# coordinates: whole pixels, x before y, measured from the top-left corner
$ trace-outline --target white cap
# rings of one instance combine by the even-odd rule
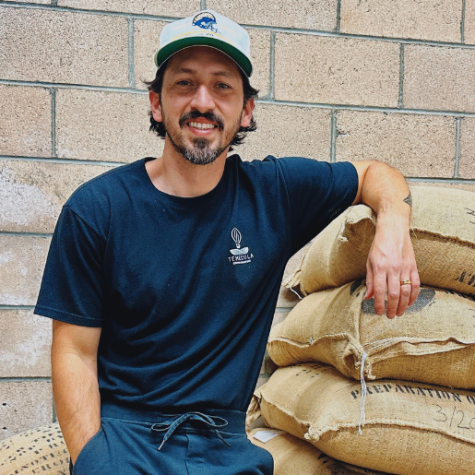
[[[211,10],[203,10],[190,17],[171,22],[164,27],[160,35],[160,46],[155,56],[155,64],[159,68],[174,54],[186,48],[194,46],[209,46],[221,51],[233,59],[249,78],[252,73],[252,65],[250,57],[250,39],[246,30],[233,21]]]

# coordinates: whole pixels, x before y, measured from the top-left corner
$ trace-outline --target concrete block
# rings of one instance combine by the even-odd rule
[[[154,55],[158,49],[159,43],[159,37],[162,29],[167,22],[144,20],[134,20],[134,46],[135,52],[134,56],[135,72],[135,86],[140,89],[145,89],[148,87],[142,82],[147,81],[151,81],[155,78],[156,69],[154,61]]]
[[[458,0],[446,0],[442,2],[438,0],[400,0],[396,2],[389,0],[342,0],[341,7],[341,18],[340,31],[346,33],[374,36],[404,38],[432,40],[436,41],[461,42],[460,24],[462,17],[462,3]]]
[[[5,85],[0,85],[0,154],[15,156],[33,156],[42,157],[51,156],[52,151],[51,136],[51,94],[47,89],[32,87],[21,87]]]
[[[154,79],[156,71],[154,60],[154,56],[158,48],[159,42],[159,37],[162,29],[166,23],[158,21],[136,20],[134,24],[135,69],[136,87],[140,89],[146,89],[145,81],[150,81]],[[254,71],[251,80],[251,85],[259,90],[259,96],[263,97],[269,94],[270,84],[270,32],[262,30],[250,29],[248,30],[251,40],[251,57],[254,67]]]
[[[0,440],[2,440],[29,429],[49,424],[53,422],[53,407],[52,386],[49,381],[0,381]]]
[[[465,0],[465,16],[464,35],[464,39],[466,44],[475,44],[475,0]]]
[[[405,45],[404,52],[405,73],[404,78],[404,106],[407,108],[456,111],[475,111],[475,83],[473,79],[473,72],[475,68],[475,50],[471,49],[417,45]]]
[[[461,125],[460,148],[459,177],[467,179],[475,179],[475,118],[463,118]]]
[[[127,20],[121,17],[73,12],[62,12],[45,9],[23,9],[0,6],[0,30],[2,34],[2,47],[0,51],[0,73],[2,78],[23,81],[34,81],[124,87],[128,87],[128,27]]]
[[[2,205],[2,211],[0,215],[0,231],[13,232],[52,233],[57,219],[64,203],[79,185],[112,168],[106,166],[82,165],[48,162],[10,160],[2,160],[0,164],[0,201]]]
[[[292,156],[301,156],[326,161],[330,161],[331,137],[331,110],[307,107],[281,106],[257,103],[254,114],[258,127],[256,131],[249,134],[244,144],[236,148],[236,152],[245,160],[262,159],[269,155],[273,155],[277,157]]]
[[[0,305],[35,305],[50,243],[50,239],[45,237],[37,237],[6,235],[0,235]]]
[[[276,38],[275,55],[275,96],[277,100],[337,104],[365,105],[387,107],[396,107],[398,103],[400,48],[398,44],[389,42],[366,40],[291,34],[277,34]]]
[[[314,30],[323,30],[330,31],[336,28],[337,14],[337,0],[327,0],[318,2],[311,0],[300,0],[297,5],[296,3],[283,0],[276,0],[265,2],[257,0],[207,0],[206,7],[222,13],[241,24],[246,24],[271,26],[291,28],[298,28]]]
[[[107,11],[126,12],[138,14],[163,16],[168,17],[184,17],[189,16],[200,10],[200,0],[103,0],[58,0],[58,5],[72,8]]]
[[[164,141],[149,131],[149,103],[147,94],[90,91],[84,90],[64,89],[57,92],[57,153],[60,158],[73,158],[86,160],[126,162],[130,162],[146,156],[161,156]],[[81,111],[80,115],[71,111]]]
[[[251,85],[255,88],[259,90],[259,97],[262,98],[268,96],[270,91],[270,32],[264,30],[248,29],[251,43],[251,58],[253,65],[253,73],[250,79]]]
[[[414,115],[391,113],[344,111],[339,111],[337,115],[337,124],[336,157],[338,161],[380,160],[399,169],[405,176],[418,177],[452,177],[455,163],[455,121],[454,117]]]
[[[50,354],[52,327],[51,320],[40,316],[34,315],[32,310],[0,310],[0,326],[4,335],[0,349],[0,377],[47,377],[51,376]]]

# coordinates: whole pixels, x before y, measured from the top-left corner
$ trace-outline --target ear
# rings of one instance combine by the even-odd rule
[[[246,104],[243,110],[240,125],[242,127],[247,127],[251,124],[252,115],[255,105],[254,98],[250,98],[246,103]]]
[[[152,91],[149,91],[149,98],[153,117],[156,122],[160,122],[163,120],[161,110],[160,102],[159,98],[159,94]]]

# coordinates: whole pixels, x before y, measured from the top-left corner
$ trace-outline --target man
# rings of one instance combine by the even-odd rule
[[[272,457],[248,442],[244,432],[244,415],[257,379],[286,261],[349,205],[363,201],[378,212],[377,233],[368,259],[367,298],[374,297],[376,311],[383,315],[388,290],[387,317],[402,315],[418,296],[419,280],[409,235],[410,193],[401,174],[384,164],[368,162],[328,164],[300,158],[243,162],[236,156],[226,158],[231,144],[240,143],[246,130],[253,130],[254,91],[247,81],[252,71],[247,33],[240,26],[213,11],[205,11],[165,26],[156,58],[157,75],[150,87],[151,126],[166,138],[162,157],[148,158],[111,171],[80,187],[64,206],[52,242],[36,312],[54,319],[52,355],[53,387],[58,418],[71,456],[71,470],[75,475],[108,474],[272,474]]]

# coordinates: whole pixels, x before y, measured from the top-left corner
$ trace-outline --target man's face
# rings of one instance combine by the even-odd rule
[[[219,51],[209,47],[192,47],[175,54],[170,60],[165,71],[161,93],[159,99],[155,93],[150,94],[153,116],[156,121],[162,121],[167,133],[167,138],[178,152],[192,163],[204,165],[212,162],[228,149],[230,143],[241,126],[248,127],[252,116],[253,99],[243,106],[243,85],[238,67],[233,60]]]

